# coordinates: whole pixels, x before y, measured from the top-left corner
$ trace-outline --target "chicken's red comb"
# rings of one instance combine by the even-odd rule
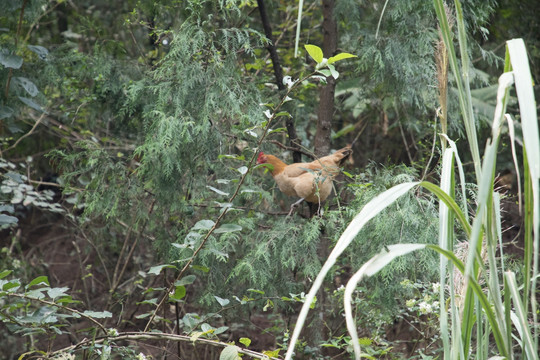
[[[263,162],[263,158],[265,155],[261,150],[261,153],[260,151],[257,159],[257,163],[263,163],[264,161]]]

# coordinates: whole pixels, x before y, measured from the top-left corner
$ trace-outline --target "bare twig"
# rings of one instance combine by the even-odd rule
[[[105,335],[107,332],[104,326],[93,318],[79,311],[61,304],[59,304],[49,301],[34,297],[29,296],[22,294],[12,293],[8,292],[4,294],[8,296],[36,301],[47,305],[56,307],[76,314],[90,321],[102,330]]]
[[[42,114],[35,123],[29,132],[18,138],[16,142],[5,150],[3,151],[8,151],[15,148],[21,141],[32,134],[40,123],[41,123],[45,116],[45,113],[42,113]]]
[[[164,340],[180,342],[199,343],[224,348],[231,345],[230,344],[213,340],[200,338],[193,340],[190,336],[155,332],[147,333],[127,332],[125,333],[121,333],[116,336],[107,336],[94,339],[85,339],[77,344],[57,350],[48,354],[51,357],[64,353],[77,350],[85,346],[103,343],[105,341],[111,342],[125,340],[129,341],[152,340]],[[273,357],[260,353],[246,349],[241,348],[237,346],[237,351],[244,354],[257,359],[273,359],[278,360],[278,358]]]
[[[300,148],[293,147],[287,146],[283,144],[276,140],[269,140],[268,142],[272,143],[282,148],[283,149],[290,151],[296,151],[301,153],[311,158],[312,159],[316,159],[316,157],[313,153],[303,150]]]

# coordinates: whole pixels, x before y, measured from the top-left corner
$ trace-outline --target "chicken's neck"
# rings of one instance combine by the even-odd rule
[[[272,155],[267,155],[267,163],[273,166],[272,167],[271,173],[273,177],[281,173],[287,165],[287,164],[282,161],[278,158]]]

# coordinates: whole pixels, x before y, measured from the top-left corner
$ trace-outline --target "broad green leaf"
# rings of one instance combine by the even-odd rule
[[[61,288],[52,288],[47,290],[47,295],[51,298],[53,299],[64,296],[68,296],[66,295],[68,294],[64,293],[70,289],[67,287],[63,287]]]
[[[242,230],[242,227],[240,225],[234,224],[224,224],[214,231],[214,233],[218,234],[222,233],[226,233],[240,231]]]
[[[357,56],[352,54],[346,53],[341,53],[329,58],[328,60],[328,64],[332,64],[333,63],[344,59],[357,57]]]
[[[31,97],[35,97],[38,93],[39,92],[37,86],[30,80],[24,77],[14,77],[14,79],[18,85],[19,84]]]
[[[214,221],[210,220],[200,220],[193,226],[192,230],[210,230],[214,225],[215,224]]]
[[[327,77],[332,76],[332,72],[328,69],[324,69],[320,70],[317,70],[317,72],[322,74]]]
[[[229,345],[223,349],[220,355],[219,360],[240,360],[241,358],[238,351],[238,347],[234,345]]]
[[[7,68],[18,69],[22,66],[23,62],[23,58],[17,55],[13,54],[6,54],[5,52],[1,51],[0,52],[0,64]]]
[[[211,331],[212,332],[216,329],[210,325],[206,323],[203,323],[201,326],[202,331],[205,333],[207,333]]]
[[[1,289],[4,291],[8,291],[12,289],[17,289],[20,285],[20,283],[18,279],[14,279],[12,280],[1,280],[0,283]]]
[[[192,268],[196,270],[203,271],[201,272],[208,273],[210,270],[210,268],[205,266],[199,265],[193,265]]]
[[[18,218],[16,217],[4,214],[0,214],[0,225],[3,225],[14,224],[18,222]]]
[[[47,57],[49,53],[48,49],[45,48],[45,47],[37,45],[28,45],[29,50],[30,50],[37,54],[40,59],[45,60]]]
[[[0,120],[7,118],[12,116],[14,112],[10,107],[4,106],[0,106]]]
[[[308,53],[318,64],[322,62],[323,60],[323,52],[321,48],[317,46],[308,44],[304,46],[306,47],[305,48]]]
[[[151,299],[150,299],[135,303],[138,305],[143,304],[153,305],[157,305],[158,298],[153,298]]]
[[[45,112],[45,110],[37,103],[33,100],[29,98],[19,96],[18,98],[24,103],[30,107],[36,110],[41,112]]]
[[[275,358],[275,357],[279,356],[279,354],[280,350],[278,349],[276,350],[271,350],[273,351],[267,350],[263,351],[262,353],[267,356],[271,358]]]
[[[329,64],[328,63],[328,68],[330,71],[333,78],[336,79],[339,77],[339,73],[335,68],[333,65]]]
[[[111,318],[113,314],[108,311],[101,311],[103,312],[90,311],[88,310],[83,312],[84,315],[94,318]]]
[[[2,279],[11,274],[12,272],[12,270],[5,270],[1,272],[0,273],[0,279]]]
[[[225,326],[221,326],[223,327],[220,327],[216,329],[214,329],[213,334],[216,335],[223,333],[229,329],[229,327]]]
[[[150,274],[159,275],[164,268],[177,268],[173,265],[169,264],[163,264],[165,265],[160,265],[151,267],[148,272],[148,274]]]
[[[244,337],[243,337],[239,339],[239,342],[245,346],[246,348],[250,346],[251,342],[251,339]]]
[[[43,285],[50,286],[50,284],[47,276],[39,276],[31,281],[26,287],[27,289],[35,285]]]
[[[176,282],[175,281],[175,286],[186,285],[192,284],[195,281],[196,277],[195,275],[188,275],[184,277]]]
[[[292,116],[289,112],[285,111],[280,111],[282,112],[278,112],[275,116],[275,118],[282,116],[286,116],[287,117],[292,118]]]
[[[174,292],[171,294],[169,294],[169,298],[176,301],[180,300],[185,297],[186,293],[186,289],[185,286],[181,285],[177,285],[179,286],[176,286]]]
[[[228,299],[224,299],[217,296],[214,296],[214,297],[222,307],[223,307],[227,306],[230,302],[230,300]]]

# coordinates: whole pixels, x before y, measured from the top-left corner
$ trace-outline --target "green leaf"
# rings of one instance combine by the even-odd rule
[[[112,317],[112,313],[105,311],[100,312],[92,311],[86,310],[88,311],[84,311],[83,314],[84,315],[94,318],[110,318]]]
[[[243,175],[247,173],[248,169],[246,166],[243,166],[237,169],[238,170],[236,171],[241,172],[239,173]]]
[[[47,276],[39,276],[31,281],[26,287],[28,289],[33,286],[36,285],[43,285],[50,286],[50,284]]]
[[[339,72],[337,72],[334,66],[330,64],[328,64],[328,68],[330,71],[333,78],[334,76],[334,79],[337,79],[339,76]]]
[[[275,118],[282,116],[286,116],[287,117],[292,118],[292,116],[289,112],[285,111],[280,111],[282,112],[278,112],[275,116]]]
[[[205,266],[199,265],[193,265],[192,268],[196,270],[203,271],[201,272],[208,273],[210,270],[210,268]]]
[[[0,106],[0,120],[7,118],[12,116],[14,112],[10,107],[4,106]]]
[[[19,287],[20,285],[20,283],[18,279],[14,279],[14,280],[7,281],[3,282],[5,281],[0,282],[2,290],[4,291],[8,291],[11,289],[15,289]]]
[[[219,360],[239,360],[241,359],[239,355],[238,348],[237,346],[233,345],[228,345],[228,346],[224,348],[220,355]]]
[[[150,274],[159,275],[163,268],[177,268],[173,265],[169,264],[163,264],[165,265],[160,265],[151,267],[147,274]]]
[[[226,233],[240,231],[242,230],[242,227],[240,225],[234,224],[224,224],[214,231],[217,234],[222,233]]]
[[[0,52],[0,64],[5,65],[3,66],[7,68],[18,69],[22,66],[23,62],[23,58],[19,56],[14,54],[6,54],[5,52],[1,51]]]
[[[328,69],[325,69],[321,70],[317,70],[317,72],[322,74],[327,77],[332,76],[332,72]]]
[[[193,226],[192,230],[210,230],[214,225],[215,224],[214,221],[210,220],[200,220]]]
[[[45,60],[47,57],[49,53],[47,49],[45,47],[37,45],[28,45],[27,47],[32,51],[37,54],[40,59]]]
[[[256,289],[249,289],[246,291],[251,292],[252,292],[263,295],[266,293],[264,291]]]
[[[177,285],[173,294],[169,294],[169,298],[177,301],[182,299],[186,295],[186,291],[185,286],[181,285],[178,286]]]
[[[15,82],[21,86],[31,97],[35,97],[38,93],[39,92],[37,86],[30,80],[24,77],[14,77]]]
[[[239,339],[239,342],[245,346],[246,348],[250,346],[251,342],[251,339],[244,337],[243,337]]]
[[[68,296],[66,295],[68,294],[64,293],[70,289],[67,287],[64,287],[60,288],[52,288],[48,290],[47,291],[48,296],[53,299],[58,298],[56,297]]]
[[[268,350],[262,352],[263,354],[271,358],[275,358],[275,357],[279,356],[279,354],[280,350],[278,349],[270,351]]]
[[[230,300],[221,298],[217,296],[214,296],[214,297],[222,307],[223,307],[227,306],[230,302]]]
[[[3,225],[14,224],[18,222],[18,218],[16,217],[4,214],[0,214],[0,225]]]
[[[340,53],[328,59],[328,64],[332,64],[333,63],[344,59],[357,57],[358,56],[348,53]]]
[[[309,45],[305,45],[305,48],[308,53],[317,63],[321,63],[323,60],[323,52],[321,48],[317,46],[307,44]]]
[[[18,98],[24,103],[30,107],[36,110],[41,112],[45,112],[43,108],[37,103],[31,99],[29,98],[19,96]]]
[[[215,328],[213,334],[216,335],[223,333],[229,329],[229,327],[225,326],[221,326],[223,327],[220,327],[216,329]]]
[[[176,282],[175,281],[175,286],[186,285],[192,284],[195,281],[196,277],[195,275],[188,275],[184,277]]]
[[[214,187],[208,185],[207,188],[208,188],[213,191],[220,195],[227,196],[230,194],[226,192],[224,192]]]
[[[12,272],[12,270],[5,270],[1,272],[0,273],[0,279],[2,279],[11,274]]]

